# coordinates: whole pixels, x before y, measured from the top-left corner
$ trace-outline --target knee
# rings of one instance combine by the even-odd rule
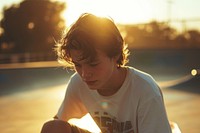
[[[64,121],[60,120],[51,120],[46,122],[45,122],[42,128],[41,133],[71,133],[71,128],[70,124]]]

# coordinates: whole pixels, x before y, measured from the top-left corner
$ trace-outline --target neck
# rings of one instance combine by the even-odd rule
[[[126,75],[127,71],[126,73],[126,68],[125,68],[121,67],[123,68],[117,68],[117,71],[116,72],[111,78],[108,82],[109,82],[109,86],[108,86],[103,89],[97,90],[100,95],[106,96],[110,96],[114,94],[120,89],[124,82]]]

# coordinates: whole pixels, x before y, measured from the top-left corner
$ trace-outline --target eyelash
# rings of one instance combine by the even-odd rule
[[[98,65],[100,63],[94,63],[93,64],[89,64],[90,66],[94,66],[93,67]]]
[[[98,65],[100,63],[93,63],[89,64],[89,66],[94,67]],[[75,67],[80,67],[82,66],[78,64],[74,64]]]

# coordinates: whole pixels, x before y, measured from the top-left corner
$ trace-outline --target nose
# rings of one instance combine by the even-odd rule
[[[83,79],[83,80],[87,80],[91,78],[92,76],[92,74],[90,70],[86,67],[82,67],[82,71],[81,75]]]

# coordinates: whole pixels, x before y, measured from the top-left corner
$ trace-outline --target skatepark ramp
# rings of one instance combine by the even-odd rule
[[[161,82],[159,84],[161,88],[171,88],[184,90],[189,91],[199,92],[200,94],[200,69],[192,69],[190,74],[189,72],[189,74],[174,80]]]

